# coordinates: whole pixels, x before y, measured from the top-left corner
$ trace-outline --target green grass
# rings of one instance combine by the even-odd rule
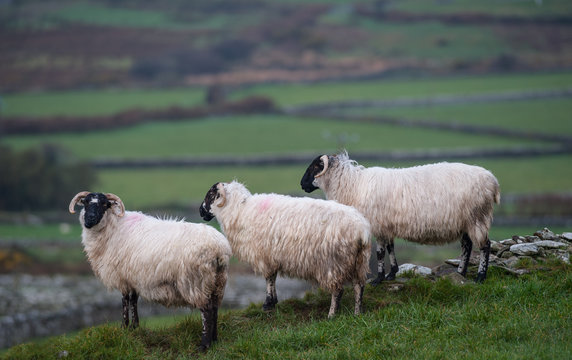
[[[540,16],[544,17],[568,15],[572,14],[572,7],[569,1],[565,0],[550,0],[542,1],[540,5],[535,1],[509,1],[487,0],[476,1],[466,0],[454,0],[443,3],[436,1],[414,0],[403,0],[396,2],[391,2],[386,10],[396,10],[422,14],[427,13],[447,14],[462,13],[473,13],[510,16],[522,16],[526,17],[535,16]]]
[[[419,278],[410,279],[399,291],[388,291],[389,283],[375,288],[367,285],[364,295],[364,314],[353,316],[353,293],[346,289],[339,315],[331,321],[326,319],[330,296],[322,291],[308,293],[304,299],[281,301],[274,312],[264,313],[258,303],[243,310],[223,312],[219,317],[219,341],[201,357],[207,359],[250,358],[310,359],[353,358],[357,359],[384,358],[436,359],[443,358],[494,359],[558,359],[568,358],[572,348],[569,338],[572,334],[572,266],[551,262],[537,266],[542,269],[516,279],[495,268],[491,268],[486,283],[455,285],[445,278],[434,282]],[[195,312],[172,325],[144,326],[135,331],[122,330],[116,323],[89,328],[72,335],[57,336],[43,341],[16,346],[4,353],[4,358],[56,358],[64,349],[70,359],[91,358],[186,358],[196,356],[201,329],[199,316]]]
[[[231,99],[237,99],[252,95],[261,95],[270,97],[280,106],[289,106],[332,101],[370,99],[386,99],[406,97],[422,98],[440,95],[456,95],[486,93],[508,91],[521,91],[568,88],[572,86],[572,71],[564,72],[529,74],[502,74],[437,78],[433,77],[410,79],[390,79],[363,81],[301,84],[279,84],[259,85],[237,90],[231,94]],[[49,116],[56,115],[105,115],[135,107],[150,108],[164,108],[172,105],[191,106],[204,102],[204,89],[196,88],[181,88],[177,89],[140,90],[117,89],[50,92],[32,92],[8,94],[2,96],[2,115],[11,115]]]
[[[79,224],[76,224],[77,216],[73,215],[70,215],[70,220],[74,219],[73,223],[49,224],[38,224],[34,225],[26,224],[0,224],[0,243],[3,241],[11,241],[16,239],[37,240],[45,240],[49,239],[56,240],[63,240],[73,242],[79,242],[81,235],[81,228]]]
[[[405,97],[422,98],[443,95],[459,95],[513,91],[523,91],[553,89],[564,89],[572,86],[572,72],[558,72],[554,73],[520,74],[494,74],[474,76],[444,77],[440,78],[386,79],[354,82],[264,85],[259,85],[233,93],[233,98],[239,98],[251,95],[262,95],[270,97],[280,106],[286,106],[303,105],[313,103],[353,100],[389,99]]]
[[[104,26],[133,27],[140,28],[159,28],[174,29],[186,27],[186,24],[177,22],[172,19],[165,13],[158,11],[131,9],[116,7],[109,7],[93,2],[80,1],[61,8],[57,11],[52,13],[50,17],[66,22],[80,23]]]
[[[121,89],[66,91],[44,92],[32,92],[2,95],[2,114],[8,116],[52,116],[59,115],[76,116],[107,115],[133,108],[153,109],[158,108],[164,108],[175,105],[182,106],[193,106],[203,103],[204,97],[204,90],[199,88],[174,88],[170,89],[147,90]]]
[[[371,108],[350,109],[348,113],[359,115],[400,117],[410,119],[429,120],[447,123],[455,123],[497,127],[531,132],[550,133],[562,135],[567,134],[572,135],[572,121],[569,121],[572,110],[572,99],[542,99],[538,100],[514,101],[489,103],[428,106],[419,107],[379,109]]]
[[[361,28],[366,29],[370,34],[371,38],[368,42],[367,50],[383,58],[406,59],[417,59],[439,61],[449,60],[460,61],[477,61],[500,55],[507,51],[508,45],[490,28],[481,26],[464,24],[448,25],[438,22],[427,21],[416,23],[394,23],[380,22],[366,19],[359,22]]]
[[[159,157],[218,154],[257,154],[291,152],[313,152],[322,149],[330,152],[343,147],[356,151],[418,150],[431,148],[484,147],[498,147],[516,145],[524,145],[522,141],[492,136],[484,136],[468,134],[451,134],[440,130],[422,129],[363,123],[359,124],[338,122],[308,118],[300,118],[276,115],[254,115],[250,116],[232,116],[173,123],[149,123],[124,129],[76,134],[31,135],[12,136],[3,141],[16,149],[30,148],[45,143],[59,144],[69,149],[79,158],[126,158]]]

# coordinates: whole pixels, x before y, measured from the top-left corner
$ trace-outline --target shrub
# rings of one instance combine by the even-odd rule
[[[93,169],[86,164],[76,160],[66,151],[62,148],[54,145],[44,145],[40,148],[28,150],[21,152],[14,152],[9,148],[0,146],[0,168],[2,172],[0,179],[0,209],[8,211],[21,211],[59,209],[66,209],[70,196],[82,190],[89,189],[96,181],[96,175]]]

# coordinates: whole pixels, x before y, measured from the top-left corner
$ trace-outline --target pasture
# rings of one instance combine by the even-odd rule
[[[83,160],[110,159],[247,156],[257,154],[307,154],[309,160],[318,154],[334,152],[341,148],[354,152],[424,151],[450,149],[537,147],[551,146],[551,143],[533,140],[391,125],[334,121],[321,117],[263,114],[247,116],[218,116],[184,122],[143,124],[128,128],[72,134],[16,135],[2,138],[1,143],[20,150],[46,143],[58,144],[65,147],[76,157]],[[572,86],[572,72],[557,73],[501,75],[497,76],[372,80],[361,82],[295,85],[269,85],[241,88],[233,92],[231,98],[239,98],[249,95],[266,95],[281,106],[287,106],[357,99],[383,99],[445,95],[496,93],[507,91],[556,90]],[[157,169],[108,169],[99,171],[100,182],[95,190],[114,192],[120,195],[129,207],[150,209],[155,206],[180,205],[199,202],[213,182],[237,179],[246,183],[253,192],[273,192],[303,195],[298,182],[306,166],[288,166]],[[391,116],[408,119],[466,123],[544,134],[572,135],[572,124],[569,120],[572,100],[568,98],[474,104],[460,104],[359,110],[359,114]],[[200,103],[203,90],[196,88],[158,91],[109,91],[79,93],[13,94],[5,99],[6,108],[21,115],[55,114],[62,115],[92,115],[103,109],[123,110],[136,106],[161,107]],[[569,154],[526,158],[469,158],[462,161],[487,167],[499,178],[502,193],[571,192]],[[380,163],[387,167],[413,166],[420,162],[401,162]],[[90,99],[98,106],[87,106]]]
[[[122,129],[42,135],[16,135],[2,138],[0,143],[20,150],[46,143],[58,144],[68,149],[73,156],[85,161],[101,159],[161,159],[293,154],[305,154],[309,161],[318,154],[335,152],[344,147],[350,152],[413,152],[422,153],[435,150],[524,148],[528,147],[547,148],[553,143],[526,138],[495,136],[454,131],[362,122],[358,123],[331,120],[325,117],[276,114],[218,116],[189,121],[146,123]],[[305,196],[298,184],[306,165],[130,169],[98,169],[98,183],[93,191],[112,192],[120,195],[128,208],[182,216],[198,222],[198,205],[211,185],[216,182],[236,179],[245,183],[252,192],[273,192]],[[435,78],[430,77],[289,85],[262,85],[235,89],[230,95],[231,100],[253,95],[267,95],[277,104],[284,107],[336,102],[341,100],[423,98],[432,96],[500,93],[566,89],[572,86],[572,72],[557,73],[496,75]],[[430,106],[346,109],[343,113],[360,116],[391,116],[416,121],[433,121],[447,123],[461,123],[542,134],[572,135],[572,124],[569,120],[572,99],[562,98],[470,104],[466,103]],[[160,108],[174,105],[190,106],[202,103],[205,90],[200,88],[179,88],[159,90],[114,90],[12,94],[5,98],[6,110],[19,115],[60,115],[75,116],[111,113],[135,107]],[[528,157],[468,158],[459,160],[489,168],[499,179],[502,195],[555,193],[568,194],[572,191],[572,157],[567,154]],[[48,224],[26,231],[19,227],[3,229],[9,239],[53,239],[59,237],[57,226]],[[520,233],[531,233],[545,225],[532,223],[523,227],[492,226],[491,238],[499,240]],[[421,161],[369,161],[362,165],[396,167],[418,165]],[[416,260],[423,262],[424,247],[408,249]],[[69,222],[74,225],[73,235],[60,235],[64,238],[79,237],[75,216],[69,215]],[[454,243],[441,258],[458,254],[458,246]],[[557,232],[566,228],[550,226]],[[311,196],[322,196],[321,191]],[[433,249],[426,254],[440,250]]]
[[[353,296],[349,290],[343,296],[339,315],[331,320],[324,319],[329,305],[329,294],[322,291],[308,293],[304,299],[292,299],[279,302],[275,311],[267,313],[262,311],[260,304],[253,304],[245,310],[224,311],[219,314],[219,341],[200,358],[211,359],[248,358],[314,359],[335,358],[339,359],[394,358],[425,359],[457,358],[484,359],[513,358],[536,359],[566,359],[572,350],[569,339],[572,329],[570,320],[572,285],[571,266],[558,263],[527,266],[534,271],[517,279],[497,268],[492,268],[485,284],[455,285],[448,279],[440,279],[435,282],[420,278],[413,278],[404,284],[386,283],[374,288],[367,284],[364,295],[364,313],[359,316],[352,316]],[[158,358],[171,359],[197,356],[197,339],[201,330],[199,313],[195,311],[187,316],[160,320],[143,319],[141,327],[134,331],[123,330],[116,322],[90,328],[74,333],[16,346],[3,353],[8,358],[56,358],[62,354],[71,359],[81,359],[86,357],[135,359],[144,358]]]

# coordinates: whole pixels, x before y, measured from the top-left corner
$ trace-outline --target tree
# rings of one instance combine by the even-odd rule
[[[56,145],[44,145],[40,148],[16,152],[7,147],[0,146],[0,167],[2,174],[0,178],[0,210],[11,211],[23,211],[42,210],[65,209],[72,196],[79,191],[89,189],[97,182],[96,173],[88,164],[77,160],[66,150]]]

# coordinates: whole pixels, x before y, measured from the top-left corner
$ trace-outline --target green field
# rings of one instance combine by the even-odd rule
[[[431,106],[423,106],[407,108],[371,109],[363,108],[347,110],[347,113],[355,115],[384,116],[437,121],[447,123],[467,124],[498,127],[522,131],[557,134],[562,135],[572,135],[572,121],[570,121],[570,112],[572,108],[572,98],[558,99],[529,100],[489,103]]]
[[[447,131],[362,123],[347,123],[322,119],[274,115],[211,117],[185,122],[143,124],[128,128],[77,134],[23,135],[4,137],[1,142],[16,149],[24,149],[48,142],[65,146],[79,159],[110,158],[138,158],[232,156],[260,154],[304,153],[311,159],[315,155],[334,152],[345,147],[350,153],[362,151],[422,151],[431,149],[478,148],[496,148],[518,146],[544,146],[541,142]],[[429,96],[445,94],[470,94],[539,89],[563,89],[572,85],[572,72],[559,73],[498,75],[439,78],[399,79],[343,83],[294,85],[268,85],[236,90],[234,98],[255,94],[269,96],[280,105],[294,105],[350,99],[380,99]],[[100,183],[93,190],[118,193],[131,208],[148,208],[173,204],[180,206],[201,200],[212,183],[236,179],[246,183],[253,192],[273,192],[303,195],[298,183],[306,165],[278,167],[238,167],[137,170],[99,170]],[[544,99],[540,100],[385,109],[380,114],[415,119],[483,125],[526,131],[571,135],[572,129],[569,119],[572,103],[569,99]],[[5,99],[7,109],[19,108],[19,114],[87,114],[93,114],[96,109],[113,109],[117,111],[135,106],[162,107],[174,104],[193,104],[202,100],[202,89],[81,92],[76,93],[15,94]],[[487,167],[499,178],[502,193],[572,192],[570,155],[506,159],[467,159],[463,161]],[[416,165],[420,162],[387,163],[363,165],[397,167]],[[90,97],[99,105],[95,107],[88,107]],[[71,107],[66,108],[66,98]]]
[[[386,125],[333,122],[325,120],[272,115],[213,117],[185,122],[144,124],[125,129],[94,132],[82,134],[68,134],[17,136],[11,136],[4,141],[15,149],[21,149],[36,146],[43,143],[59,144],[71,150],[77,157],[86,159],[101,158],[133,158],[148,157],[207,156],[214,154],[272,154],[288,152],[315,152],[324,151],[331,152],[344,146],[350,151],[362,151],[415,150],[435,148],[466,148],[483,147],[494,148],[518,145],[540,145],[538,143],[498,137],[466,134],[452,134],[439,130],[408,128]]]
[[[423,98],[442,95],[468,95],[484,93],[486,94],[513,91],[522,91],[571,88],[572,84],[572,72],[547,72],[534,74],[487,74],[478,76],[434,77],[403,79],[382,79],[357,82],[296,84],[262,85],[254,86],[234,93],[233,98],[239,98],[251,95],[257,95],[270,96],[279,106],[296,106],[314,103],[330,102],[352,100],[368,100],[402,98]]]
[[[440,6],[436,6],[436,1],[412,0],[401,0],[403,1],[393,2],[389,5],[388,10],[396,10],[422,14],[433,13],[439,14],[456,13],[465,13],[488,14],[511,16],[555,16],[567,14],[572,14],[572,7],[569,1],[565,0],[529,1],[510,1],[482,0],[477,2],[469,0],[458,0],[448,1]]]
[[[181,106],[194,106],[203,102],[204,98],[204,90],[199,88],[180,88],[176,89],[155,89],[151,90],[133,89],[84,90],[72,91],[36,92],[2,95],[2,114],[8,116],[54,116],[58,115],[73,116],[108,115],[125,110],[135,108],[149,109],[164,108],[176,105]]]
[[[402,98],[423,98],[442,95],[464,95],[513,91],[522,91],[556,89],[564,89],[572,87],[572,72],[549,72],[534,74],[502,74],[437,78],[433,77],[404,79],[387,79],[326,83],[257,85],[237,89],[231,93],[231,99],[239,99],[253,95],[269,96],[280,106],[295,106],[316,103],[351,100],[368,100]],[[191,106],[201,103],[204,97],[204,88],[180,88],[179,89],[131,90],[127,89],[87,90],[52,92],[33,92],[2,95],[2,114],[9,116],[14,115],[46,116],[57,115],[104,115],[136,107],[147,108],[162,108],[174,105]]]

